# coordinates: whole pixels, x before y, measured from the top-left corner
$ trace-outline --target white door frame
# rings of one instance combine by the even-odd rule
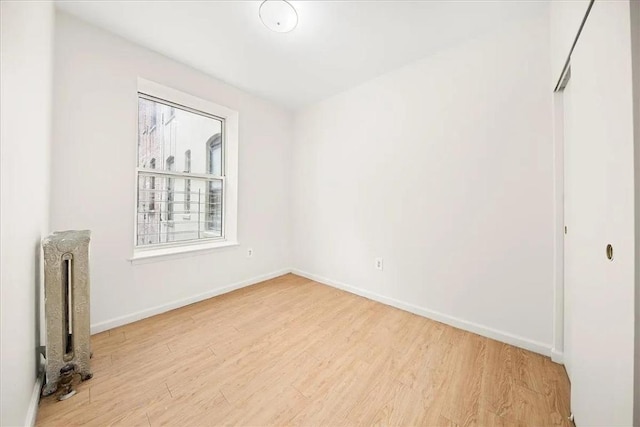
[[[564,345],[564,107],[562,90],[565,86],[561,86],[558,90],[553,93],[553,106],[554,170],[554,276],[553,284],[554,288],[553,323],[553,342],[551,350],[551,360],[557,363],[563,363]],[[570,73],[567,73],[567,82]]]
[[[573,42],[553,93],[553,110],[554,168],[554,278],[553,286],[554,290],[553,321],[553,342],[551,350],[551,357],[552,361],[563,364],[564,359],[564,233],[564,112],[563,91],[571,77],[570,59],[595,0],[590,0]]]

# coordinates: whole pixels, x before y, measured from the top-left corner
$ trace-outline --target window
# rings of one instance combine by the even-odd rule
[[[167,196],[166,203],[166,217],[167,221],[173,221],[174,207],[174,179],[169,175],[166,179],[167,186],[166,187],[166,192]],[[174,156],[169,156],[166,161],[166,170],[171,172],[175,170],[174,169],[175,160]],[[172,222],[167,224],[170,226],[173,226]],[[173,236],[168,236],[167,239],[168,240]]]
[[[139,256],[139,250],[146,250],[141,258],[149,256],[150,250],[162,250],[161,254],[169,253],[164,248],[184,247],[173,252],[185,252],[184,248],[194,244],[197,248],[235,245],[237,201],[237,113],[217,105],[139,78],[138,115],[137,192],[134,260]],[[177,164],[185,165],[181,169]]]
[[[185,214],[190,214],[191,200],[191,179],[185,179],[184,196],[184,208]],[[184,173],[191,173],[191,150],[187,150],[185,153],[185,162]]]
[[[166,124],[168,123],[175,118],[175,109],[174,107],[170,107],[168,110],[167,114],[164,114],[163,116],[165,125]]]
[[[221,232],[221,208],[222,188],[215,182],[211,181],[208,184],[206,196],[206,211],[207,215],[206,230],[215,234]],[[221,170],[222,146],[221,134],[217,134],[208,139],[206,144],[207,160],[207,173],[212,174],[219,174]]]
[[[150,176],[149,179],[150,183],[149,187],[150,191],[149,198],[150,199],[149,206],[149,210],[151,211],[155,211],[155,200],[156,196],[155,189],[155,176]],[[155,169],[156,165],[156,161],[153,157],[150,162],[150,169]]]

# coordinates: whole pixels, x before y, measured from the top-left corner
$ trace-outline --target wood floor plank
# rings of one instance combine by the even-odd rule
[[[487,339],[467,332],[459,347],[455,347],[453,353],[454,363],[452,367],[456,373],[447,391],[447,400],[443,409],[443,416],[461,426],[476,425],[480,408],[482,380],[485,367],[486,347]]]
[[[551,425],[568,426],[569,384],[564,368],[539,355],[466,332],[287,273],[280,277],[92,336],[94,379],[77,384],[77,395],[60,403],[52,396],[40,400],[37,426],[79,425],[162,426],[263,426],[286,425],[317,426],[468,426],[530,426]]]
[[[151,426],[188,426],[219,425],[223,423],[225,418],[233,409],[226,401],[219,391],[214,388],[204,391],[199,391],[179,397],[173,397],[169,396],[157,401],[145,408],[146,415]]]
[[[572,423],[569,421],[570,411],[569,412],[570,404],[569,400],[570,394],[570,384],[564,366],[554,363],[549,360],[545,360],[545,373],[544,378],[545,390],[545,394],[550,412],[550,419],[552,424],[559,426],[573,427]]]
[[[499,416],[502,416],[510,412],[514,403],[514,355],[515,349],[511,346],[492,340],[487,341],[486,363],[482,386],[481,403],[483,407],[490,412]]]

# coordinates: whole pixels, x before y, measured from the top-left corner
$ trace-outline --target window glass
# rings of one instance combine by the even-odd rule
[[[220,137],[222,132],[222,120],[209,116],[170,106],[157,101],[139,97],[139,108],[138,127],[139,131],[138,146],[138,167],[148,168],[150,159],[155,158],[165,159],[171,156],[177,157],[178,153],[182,157],[188,150],[191,156],[190,165],[190,171],[197,174],[212,173],[222,176],[222,146]],[[218,147],[214,151],[210,152],[208,141],[217,135]],[[160,161],[157,166],[158,170],[166,170],[166,164]],[[183,159],[176,159],[182,164]]]
[[[193,110],[172,105],[166,101],[151,99],[141,94],[139,98],[138,137],[138,195],[136,217],[136,246],[165,244],[223,237],[224,147],[223,135],[224,123],[222,119]]]

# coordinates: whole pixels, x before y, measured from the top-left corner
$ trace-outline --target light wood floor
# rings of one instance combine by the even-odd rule
[[[343,425],[524,426],[567,425],[569,386],[563,367],[552,363],[548,358],[485,338],[292,275],[285,276],[92,336],[94,378],[78,386],[78,395],[59,403],[53,396],[41,400],[36,425],[153,425],[199,426],[212,425],[306,425],[339,426]]]

